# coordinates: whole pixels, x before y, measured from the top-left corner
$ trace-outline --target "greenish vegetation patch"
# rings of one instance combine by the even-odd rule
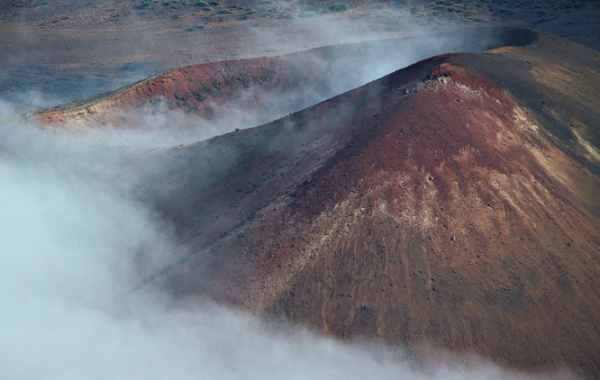
[[[342,12],[347,10],[351,7],[347,4],[343,3],[344,4],[336,4],[329,7],[329,11],[330,10],[334,12]]]
[[[150,8],[158,4],[158,0],[143,0],[137,7],[137,9],[141,9],[141,10]]]
[[[199,31],[203,30],[207,28],[205,24],[197,24],[193,26],[188,28],[187,30],[190,31]]]

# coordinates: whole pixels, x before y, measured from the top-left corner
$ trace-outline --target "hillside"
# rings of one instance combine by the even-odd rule
[[[0,315],[5,331],[0,377],[89,376],[144,378],[149,376],[235,378],[291,373],[315,379],[308,373],[350,373],[350,378],[378,373],[448,377],[520,376],[600,378],[600,151],[600,2],[593,0],[300,0],[201,1],[195,0],[12,0],[0,2],[0,164],[4,223],[2,292],[7,308]],[[31,356],[46,359],[31,367]]]
[[[600,351],[599,252],[599,133],[597,100],[600,86],[599,53],[547,34],[521,31],[523,46],[508,46],[480,53],[449,54],[428,59],[356,89],[266,125],[221,136],[203,142],[157,151],[130,163],[139,174],[136,196],[152,205],[175,227],[181,247],[169,263],[140,282],[169,288],[175,297],[209,297],[263,316],[281,318],[339,337],[379,339],[391,344],[438,345],[459,352],[474,351],[503,364],[524,369],[548,369],[566,365],[584,376],[600,376],[600,364],[594,352]]]

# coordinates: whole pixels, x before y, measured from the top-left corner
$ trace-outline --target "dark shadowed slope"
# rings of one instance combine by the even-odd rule
[[[176,227],[182,246],[171,263],[147,278],[170,288],[177,297],[206,296],[267,316],[281,317],[339,337],[379,338],[393,344],[434,344],[458,351],[475,351],[504,364],[530,369],[568,366],[587,376],[600,376],[600,191],[598,142],[600,138],[600,53],[544,34],[536,34],[532,44],[477,53],[451,54],[429,59],[275,122],[194,144],[157,152],[141,160],[138,196],[153,204]]]

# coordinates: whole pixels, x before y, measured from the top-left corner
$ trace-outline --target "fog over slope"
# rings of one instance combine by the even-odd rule
[[[107,179],[120,169],[102,154],[95,154],[97,147],[89,147],[84,140],[28,130],[31,126],[9,125],[1,128],[0,181],[0,196],[2,236],[0,243],[0,294],[3,304],[0,320],[0,378],[5,379],[101,379],[126,377],[132,379],[195,379],[201,377],[227,379],[259,378],[264,379],[363,379],[369,377],[381,379],[451,379],[474,378],[498,379],[521,376],[471,357],[468,365],[459,360],[431,366],[411,362],[402,351],[371,347],[367,344],[346,344],[287,327],[269,327],[249,316],[215,305],[204,299],[189,300],[184,303],[174,303],[159,289],[151,288],[130,292],[137,278],[135,257],[160,261],[175,245],[166,227],[153,212],[123,195],[124,183],[114,183]]]
[[[476,355],[455,356],[442,349],[432,357],[441,357],[438,362],[413,357],[412,351],[368,341],[342,342],[292,327],[285,323],[267,323],[199,296],[177,301],[158,286],[149,285],[133,290],[149,269],[161,268],[173,258],[173,252],[186,252],[187,247],[178,239],[176,227],[153,207],[132,196],[140,185],[138,172],[122,163],[163,155],[164,151],[145,149],[187,143],[282,116],[281,110],[252,110],[254,114],[246,115],[248,108],[241,108],[209,133],[187,133],[186,128],[200,121],[178,113],[182,118],[162,118],[160,103],[148,118],[140,118],[139,132],[132,133],[118,129],[95,130],[69,134],[43,130],[22,121],[7,121],[0,126],[0,224],[3,232],[0,241],[0,297],[5,301],[0,315],[0,379],[69,379],[73,378],[196,379],[200,377],[224,379],[278,379],[282,378],[301,379],[456,379],[555,378],[576,377],[568,371],[526,374],[502,368]],[[173,121],[184,123],[183,132],[165,133],[165,127],[177,128]],[[143,177],[154,180],[148,187],[165,186],[161,178]],[[383,72],[372,70],[379,75],[396,69],[388,66]],[[145,137],[144,130],[160,131]],[[350,90],[351,85],[336,90]],[[317,101],[336,94],[332,92]],[[252,121],[241,125],[240,120]]]
[[[509,35],[495,28],[479,28],[474,30],[454,29],[445,33],[430,31],[418,36],[368,41],[322,47],[281,56],[234,60],[202,64],[175,69],[92,99],[31,113],[39,123],[76,129],[119,128],[112,130],[128,145],[152,145],[152,139],[161,147],[197,141],[221,134],[266,123],[318,103],[379,78],[417,61],[439,54],[456,51],[479,51],[496,47],[506,43],[519,44],[528,36]],[[337,28],[335,23],[323,30],[324,35]]]

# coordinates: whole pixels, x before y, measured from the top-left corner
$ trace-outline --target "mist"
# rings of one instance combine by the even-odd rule
[[[208,299],[173,300],[161,289],[151,285],[132,290],[148,268],[157,267],[178,248],[170,228],[152,209],[128,197],[126,178],[132,177],[111,154],[105,155],[84,136],[57,134],[28,125],[12,125],[0,127],[0,197],[2,237],[0,241],[0,296],[4,302],[0,318],[0,373],[1,379],[103,379],[110,378],[155,379],[173,378],[266,379],[307,379],[471,379],[538,378],[533,375],[506,370],[473,355],[454,357],[444,353],[445,360],[430,364],[416,360],[403,349],[365,342],[339,342],[286,324],[268,323],[218,305]],[[559,378],[566,373],[544,374],[543,378]]]
[[[0,312],[0,379],[196,379],[200,378],[219,379],[456,379],[561,378],[569,372],[534,374],[512,371],[472,354],[453,356],[439,349],[444,359],[434,363],[417,360],[408,348],[389,347],[375,342],[342,342],[282,323],[268,322],[204,299],[173,300],[163,289],[150,285],[134,290],[139,282],[171,259],[179,248],[171,226],[150,207],[129,195],[138,177],[121,160],[149,148],[191,143],[241,128],[253,127],[330,98],[431,55],[468,48],[478,50],[492,42],[481,38],[481,45],[469,45],[474,36],[466,34],[456,41],[440,35],[405,45],[382,58],[373,52],[335,62],[321,61],[315,64],[330,67],[330,81],[324,87],[293,96],[251,88],[238,93],[230,102],[219,107],[217,118],[208,120],[169,109],[162,101],[153,106],[133,131],[106,126],[103,130],[56,133],[19,121],[0,122],[0,229],[0,296],[4,303]],[[76,100],[116,88],[112,78],[98,86],[81,77],[80,91],[65,97],[65,87],[18,88],[0,99],[0,119],[30,110]],[[348,42],[349,28],[338,22],[317,25],[311,21],[312,36],[329,36],[317,42]],[[252,28],[253,38],[268,46],[278,38],[274,31]],[[131,68],[117,82],[135,80],[148,73]],[[265,108],[255,108],[255,98],[265,98]],[[141,42],[147,47],[153,45],[150,36]],[[242,49],[239,56],[252,55]],[[305,47],[316,47],[309,40]]]
[[[366,22],[331,15],[324,18],[298,19],[285,21],[302,33],[294,36],[282,35],[280,29],[257,25],[250,27],[231,56],[210,55],[205,58],[200,52],[211,51],[216,43],[210,33],[198,34],[166,35],[157,31],[139,32],[144,25],[134,13],[128,21],[132,31],[109,34],[95,49],[93,57],[86,58],[91,62],[83,64],[75,51],[69,50],[56,62],[58,58],[43,50],[35,55],[26,54],[19,49],[0,60],[7,63],[0,70],[0,104],[6,105],[0,119],[21,113],[84,99],[114,90],[161,71],[181,67],[171,62],[159,62],[158,55],[172,55],[171,49],[185,51],[194,61],[183,61],[181,65],[213,61],[289,53],[324,46],[368,41],[367,49],[356,49],[355,54],[336,53],[332,56],[313,56],[305,63],[313,67],[321,67],[323,74],[318,86],[302,88],[302,81],[298,81],[299,88],[293,94],[255,87],[239,89],[225,104],[219,104],[214,118],[193,117],[189,114],[177,114],[176,106],[159,101],[152,107],[144,107],[144,113],[148,118],[128,127],[139,129],[152,125],[151,130],[164,145],[165,137],[170,145],[194,142],[238,129],[257,126],[323,101],[426,58],[443,53],[461,51],[477,51],[497,46],[499,38],[476,29],[458,31],[458,25],[442,20],[433,25],[425,26],[406,15],[402,19],[400,27],[394,31],[379,30]],[[25,32],[12,30],[15,46],[25,43],[38,47],[33,41],[42,38],[39,32]],[[76,45],[69,30],[56,30],[56,38],[65,39],[65,45]],[[131,61],[123,64],[120,59],[114,58],[114,63],[106,64],[99,62],[106,56],[118,56],[130,54]],[[149,139],[145,136],[130,135],[131,130],[121,133],[128,144]],[[163,133],[164,128],[173,129],[173,125],[185,125],[176,136],[173,130]],[[255,100],[260,98],[265,102],[257,108]],[[136,61],[148,56],[157,61]],[[166,108],[175,112],[164,118]],[[170,123],[170,118],[178,118],[178,123]]]
[[[135,82],[156,73],[158,71],[150,65],[138,65],[130,64],[111,69],[80,70],[59,68],[53,65],[43,64],[32,64],[18,61],[5,63],[0,62],[0,120],[20,114],[81,100],[117,89]]]
[[[502,36],[497,35],[491,30],[471,30],[449,33],[434,33],[430,31],[423,36],[379,40],[330,46],[325,48],[317,48],[285,56],[283,64],[277,61],[264,63],[265,70],[275,78],[268,81],[236,71],[242,65],[218,69],[217,79],[228,83],[222,94],[220,86],[213,92],[204,88],[211,85],[206,73],[195,79],[203,82],[189,85],[188,100],[200,96],[206,97],[189,111],[185,98],[172,98],[153,95],[139,99],[136,105],[125,109],[101,105],[98,111],[81,119],[77,117],[66,123],[75,129],[83,129],[97,137],[110,135],[113,140],[126,145],[142,147],[165,147],[191,143],[234,131],[258,126],[286,116],[361,86],[416,62],[439,54],[456,51],[478,51],[498,46],[505,42]],[[319,30],[315,23],[311,27],[323,35],[340,33],[333,30],[346,30],[349,26],[341,26],[334,22]],[[269,31],[261,31],[264,39],[269,40]],[[118,121],[119,126],[111,125],[110,120]],[[166,75],[166,82],[176,80]],[[105,129],[98,135],[95,129]],[[162,82],[164,78],[156,78],[156,82]]]

